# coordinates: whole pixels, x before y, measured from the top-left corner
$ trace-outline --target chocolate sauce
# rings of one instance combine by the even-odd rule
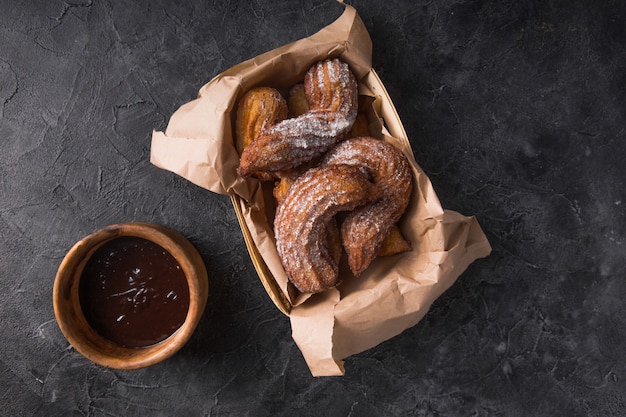
[[[128,347],[146,347],[157,343],[167,338],[177,330],[185,320],[189,305],[189,288],[183,271],[179,264],[170,253],[155,243],[139,237],[124,236],[113,239],[97,249],[85,266],[80,280],[79,293],[81,307],[86,319],[95,331],[105,338],[117,344]]]

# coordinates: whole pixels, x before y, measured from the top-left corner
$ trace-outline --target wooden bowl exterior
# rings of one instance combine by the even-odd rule
[[[146,367],[167,359],[175,353],[188,341],[202,316],[208,296],[208,279],[205,265],[200,255],[190,242],[177,232],[163,226],[155,224],[138,222],[110,225],[87,236],[73,246],[62,261],[57,273],[53,290],[53,302],[56,319],[62,332],[73,347],[86,358],[100,365],[117,369],[136,369]],[[128,348],[113,343],[97,334],[90,326],[83,315],[79,299],[79,283],[84,266],[96,250],[106,242],[121,236],[132,236],[147,239],[161,246],[177,260],[186,276],[190,294],[189,309],[184,323],[170,337],[155,345],[143,348]]]

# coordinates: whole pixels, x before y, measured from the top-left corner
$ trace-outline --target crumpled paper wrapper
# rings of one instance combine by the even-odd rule
[[[415,161],[406,134],[384,87],[371,67],[372,43],[366,28],[354,8],[345,4],[345,10],[337,20],[313,35],[260,55],[237,65],[220,74],[201,88],[196,99],[180,107],[172,116],[165,132],[153,131],[150,162],[159,167],[176,173],[197,185],[211,191],[231,196],[252,261],[270,298],[291,319],[292,335],[314,376],[344,375],[343,358],[373,347],[415,325],[426,313],[436,298],[452,285],[471,262],[490,253],[491,248],[476,219],[443,209],[427,176]],[[272,86],[284,91],[302,79],[307,70],[315,61],[336,56],[347,62],[359,81],[359,93],[374,97],[374,107],[382,121],[380,136],[402,150],[412,165],[415,183],[411,202],[399,225],[404,236],[412,242],[413,250],[402,254],[376,259],[358,280],[343,270],[340,286],[312,296],[299,294],[288,281],[276,250],[272,226],[275,207],[270,184],[239,177],[236,172],[239,156],[234,145],[234,118],[238,99],[253,86]]]

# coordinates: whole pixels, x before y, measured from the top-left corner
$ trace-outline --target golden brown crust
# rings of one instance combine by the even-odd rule
[[[288,189],[296,180],[300,176],[309,169],[317,165],[319,160],[317,159],[301,165],[297,168],[286,171],[284,171],[273,173],[268,173],[265,175],[273,175],[276,180],[274,184],[273,194],[278,204],[286,193]]]
[[[328,224],[324,233],[322,239],[335,263],[339,264],[343,249],[340,231],[337,221],[335,219],[331,219]],[[294,184],[298,177],[302,175],[302,172],[298,171],[292,171],[283,174],[275,183],[273,190],[273,195],[278,206],[281,203],[290,187]]]
[[[291,88],[289,94],[287,101],[288,106],[289,110],[289,117],[296,117],[301,115],[309,111],[309,105],[306,97],[305,88],[303,83],[298,83]]]
[[[371,202],[348,213],[341,227],[342,241],[348,255],[348,263],[353,273],[358,276],[365,270],[377,255],[382,243],[389,233],[394,224],[399,220],[408,205],[412,188],[412,176],[409,163],[404,155],[396,148],[387,142],[369,137],[362,137],[345,141],[336,146],[325,156],[322,165],[346,164],[356,166],[366,171],[375,185],[382,189],[384,194],[379,200]]]
[[[277,203],[280,204],[280,203],[286,194],[290,186],[295,182],[295,178],[283,176],[275,183],[273,190],[273,195]]]
[[[324,235],[323,240],[327,246],[329,252],[336,263],[339,263],[343,250],[340,231],[337,221],[333,218],[328,224]],[[292,176],[282,176],[275,184],[273,190],[273,194],[277,204],[280,204],[286,195],[289,188],[296,180],[298,176],[294,175]]]
[[[352,126],[356,117],[358,102],[357,81],[347,65],[338,59],[329,59],[315,64],[306,72],[304,84],[310,110],[300,116],[283,121],[260,133],[242,153],[238,170],[239,175],[248,176],[258,172],[273,172],[289,170],[311,160],[327,151],[339,141],[345,138]]]
[[[327,225],[326,232],[326,238],[325,240],[329,251],[335,263],[339,264],[343,251],[340,229],[337,219],[333,218]]]
[[[312,168],[296,180],[288,190],[277,209],[274,226],[278,254],[289,279],[299,291],[307,293],[317,293],[336,285],[338,278],[338,264],[328,241],[328,233],[333,227],[331,223],[338,211],[351,210],[381,196],[382,191],[368,180],[360,168],[346,165],[330,165],[324,167]]]
[[[410,242],[406,241],[395,224],[406,208],[412,187],[412,177],[407,160],[401,152],[388,143],[369,136],[371,103],[361,109],[355,78],[346,64],[336,58],[315,63],[306,73],[304,83],[293,86],[286,101],[274,88],[262,87],[252,89],[241,98],[237,112],[236,129],[236,146],[241,155],[238,173],[243,176],[255,176],[263,180],[277,180],[273,192],[278,206],[274,222],[277,250],[289,279],[300,292],[315,293],[337,285],[338,266],[344,247],[348,255],[348,265],[356,276],[360,275],[377,255],[384,256],[411,249]],[[335,216],[339,211],[343,220],[340,227]]]
[[[391,256],[400,253],[410,251],[412,248],[411,243],[405,239],[402,233],[397,225],[394,225],[391,229],[387,237],[383,241],[377,255],[382,257],[387,256]]]
[[[250,90],[243,96],[239,102],[237,110],[235,133],[236,133],[236,148],[240,155],[251,144],[253,140],[269,127],[285,119],[288,114],[288,110],[287,103],[278,90],[268,87],[258,87]]]

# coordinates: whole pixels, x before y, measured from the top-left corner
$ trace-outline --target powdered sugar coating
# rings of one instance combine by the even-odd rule
[[[351,210],[381,196],[381,191],[371,183],[358,167],[343,165],[333,165],[319,168],[312,168],[296,180],[278,206],[274,223],[274,229],[278,254],[289,279],[301,292],[312,293],[320,292],[337,284],[338,274],[337,256],[329,249],[327,233],[334,227],[330,223],[338,212]]]
[[[357,115],[358,97],[357,82],[347,64],[337,59],[329,59],[314,64],[305,75],[305,91],[310,107],[309,111],[297,117],[285,120],[263,131],[242,153],[238,173],[244,176],[257,172],[271,172],[284,171],[298,166],[324,153],[339,141],[343,140],[353,125]]]
[[[413,185],[412,175],[408,161],[402,152],[389,143],[370,137],[362,137],[344,141],[333,148],[323,159],[322,165],[346,164],[364,169],[373,181],[383,192],[382,198],[354,210],[347,215],[341,227],[341,233],[344,246],[348,255],[348,263],[353,273],[358,276],[365,270],[376,256],[382,243],[395,223],[399,220],[408,205]]]

